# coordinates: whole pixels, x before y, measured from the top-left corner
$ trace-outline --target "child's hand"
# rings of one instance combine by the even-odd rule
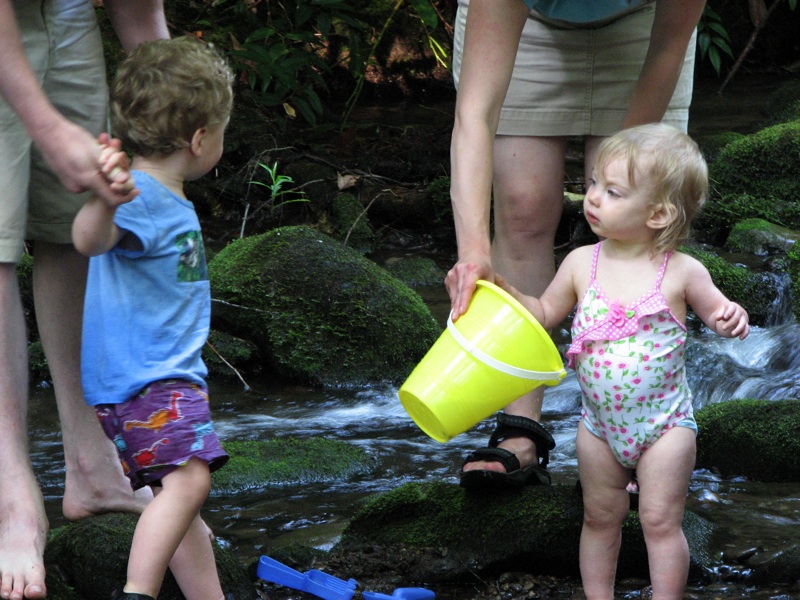
[[[725,337],[738,337],[742,340],[746,338],[750,332],[749,319],[747,312],[738,303],[730,302],[718,311],[714,318],[717,327],[717,333]]]
[[[114,200],[104,199],[107,205],[113,207],[130,201],[139,191],[135,189],[130,170],[130,165],[127,155],[120,149],[118,144],[108,143],[106,138],[99,143],[101,148],[99,158],[101,173],[108,182],[111,190],[115,195]]]

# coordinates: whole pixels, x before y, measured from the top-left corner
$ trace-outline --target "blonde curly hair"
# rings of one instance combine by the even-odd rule
[[[119,66],[111,92],[110,108],[113,135],[121,139],[124,148],[140,156],[166,155],[190,145],[192,137],[198,129],[227,122],[233,103],[233,74],[225,59],[210,46],[188,36],[170,39],[146,42],[137,47]]]
[[[602,173],[609,162],[621,158],[627,162],[629,181],[636,187],[636,177],[645,179],[643,183],[649,187],[650,202],[652,206],[661,205],[670,217],[669,222],[657,235],[654,254],[676,250],[681,243],[690,237],[691,223],[707,199],[709,186],[707,164],[695,141],[688,135],[671,126],[659,122],[625,129],[602,141],[594,164],[595,172]]]

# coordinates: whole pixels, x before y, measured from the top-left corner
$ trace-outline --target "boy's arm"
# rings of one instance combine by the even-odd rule
[[[95,256],[106,252],[118,244],[125,232],[115,225],[114,220],[117,208],[122,202],[115,202],[93,195],[82,207],[73,222],[72,231],[73,244],[78,251],[86,256]],[[100,154],[101,172],[106,179],[111,182],[113,187],[138,193],[134,188],[127,156],[114,145],[105,145]]]
[[[703,322],[719,335],[724,337],[745,339],[750,331],[748,313],[738,304],[731,301],[716,287],[707,269],[699,261],[686,256],[687,260],[686,279],[686,302]]]
[[[545,329],[550,330],[557,326],[566,318],[577,302],[577,286],[575,281],[576,267],[580,258],[576,258],[576,252],[572,252],[565,258],[552,281],[540,298],[537,298],[523,294],[510,285],[501,276],[496,276],[496,282],[504,289],[513,295],[536,319]]]

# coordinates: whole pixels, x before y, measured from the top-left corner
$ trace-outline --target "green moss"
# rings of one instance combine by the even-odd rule
[[[753,273],[745,267],[729,263],[721,258],[694,245],[688,245],[680,248],[680,250],[702,262],[709,272],[715,284],[727,297],[743,306],[749,314],[750,322],[756,324],[763,323],[770,314],[773,300],[777,293],[774,280],[766,280],[763,274]]]
[[[213,296],[226,304],[244,308],[224,314],[226,307],[222,304],[215,313],[215,328],[254,341],[277,374],[325,385],[355,385],[380,381],[400,381],[406,377],[440,334],[440,328],[419,295],[384,270],[355,251],[308,227],[285,227],[234,242],[222,250],[209,266]]]
[[[785,251],[793,244],[795,240],[800,239],[800,233],[791,230],[771,223],[763,219],[753,219],[742,220],[734,226],[729,235],[725,245],[730,251],[761,255]]]
[[[386,270],[399,280],[412,287],[421,286],[443,285],[445,274],[436,264],[432,259],[425,257],[405,257],[390,261],[385,266]]]
[[[450,190],[451,181],[449,177],[438,177],[429,184],[428,190],[431,195],[431,200],[433,211],[433,222],[452,222],[453,217]]]
[[[202,351],[203,359],[209,371],[209,379],[238,379],[241,372],[245,372],[249,375],[254,375],[259,373],[261,369],[260,356],[257,348],[254,343],[220,332],[212,330],[209,336],[208,343],[204,346]]]
[[[787,255],[787,267],[791,280],[791,285],[790,292],[792,301],[793,313],[796,319],[800,321],[800,243],[795,243],[789,251]]]
[[[797,399],[776,401],[741,399],[708,405],[697,412],[696,417],[699,429],[697,463],[698,468],[716,469],[724,476],[744,476],[762,482],[800,481],[800,465],[796,459],[800,452],[800,403]]]
[[[213,493],[233,493],[252,489],[312,482],[333,481],[361,474],[369,474],[375,467],[375,460],[362,449],[345,442],[320,438],[309,438],[301,439],[288,438],[260,441],[226,441],[224,447],[231,457],[226,466],[213,474]]]
[[[796,229],[800,228],[800,171],[796,168],[800,161],[800,121],[793,121],[766,128],[758,132],[727,144],[710,166],[709,176],[712,186],[712,196],[698,221],[698,229],[725,234],[734,223],[745,218],[762,218],[774,223]]]
[[[334,197],[331,207],[331,213],[336,225],[335,238],[363,254],[368,254],[372,250],[375,240],[375,235],[369,223],[367,212],[354,195],[347,193],[340,193]]]

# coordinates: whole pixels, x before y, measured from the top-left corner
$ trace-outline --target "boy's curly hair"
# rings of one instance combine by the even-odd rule
[[[691,223],[707,199],[709,186],[707,164],[695,141],[688,135],[673,127],[662,123],[653,123],[623,130],[606,139],[601,143],[595,163],[595,171],[601,173],[610,161],[620,158],[626,160],[630,182],[635,186],[637,177],[642,178],[641,184],[649,186],[651,206],[661,204],[671,217],[669,224],[658,232],[654,249],[654,254],[676,250],[680,244],[690,236]]]
[[[188,146],[194,133],[201,128],[225,123],[230,114],[233,101],[233,74],[225,59],[211,47],[188,35],[167,40],[159,40],[142,43],[119,66],[111,92],[111,117],[113,134],[121,140],[124,148],[139,156],[165,155]]]

